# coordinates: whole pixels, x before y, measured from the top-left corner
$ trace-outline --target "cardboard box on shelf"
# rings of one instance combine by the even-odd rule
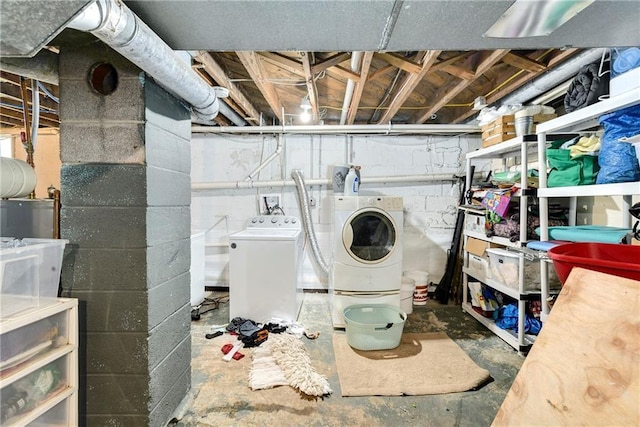
[[[468,237],[465,247],[466,251],[479,257],[486,257],[485,249],[490,248],[499,247],[499,245],[489,242],[471,237]]]

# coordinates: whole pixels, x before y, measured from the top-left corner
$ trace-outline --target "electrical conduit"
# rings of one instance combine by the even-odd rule
[[[291,173],[291,177],[295,183],[297,191],[296,193],[298,200],[302,217],[302,221],[306,235],[310,243],[314,259],[325,276],[329,275],[330,270],[322,255],[315,233],[312,221],[308,195],[306,189],[303,175],[301,170],[294,169]]]
[[[96,0],[71,21],[69,27],[77,30],[89,32],[111,47],[151,76],[162,86],[167,90],[190,104],[195,114],[203,120],[211,120],[217,116],[219,109],[219,103],[214,89],[210,86],[161,39],[120,0]]]

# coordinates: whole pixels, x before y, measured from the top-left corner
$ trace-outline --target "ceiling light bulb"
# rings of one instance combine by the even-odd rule
[[[306,111],[312,108],[309,100],[306,96],[302,98],[300,106],[304,111]]]
[[[304,109],[304,110],[300,115],[300,120],[305,123],[310,121],[311,117],[311,114],[310,114],[308,109]]]

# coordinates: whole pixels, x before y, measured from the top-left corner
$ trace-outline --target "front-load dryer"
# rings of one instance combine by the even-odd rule
[[[332,275],[332,284],[335,289],[347,291],[379,291],[396,290],[400,288],[402,273],[403,217],[403,201],[401,197],[379,196],[345,196],[336,198],[335,207],[334,259]]]
[[[401,197],[379,196],[339,196],[335,200],[334,256],[330,279],[330,291],[332,311],[332,320],[334,327],[345,327],[343,311],[347,306],[355,304],[389,304],[399,306],[402,271],[403,223],[403,201]]]

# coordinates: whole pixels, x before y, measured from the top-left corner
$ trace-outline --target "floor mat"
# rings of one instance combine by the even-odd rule
[[[419,395],[438,394],[467,391],[485,383],[491,378],[488,371],[479,367],[459,346],[444,333],[404,333],[401,342],[397,348],[390,350],[360,351],[350,347],[345,334],[333,334],[333,343],[342,396],[397,395]]]

